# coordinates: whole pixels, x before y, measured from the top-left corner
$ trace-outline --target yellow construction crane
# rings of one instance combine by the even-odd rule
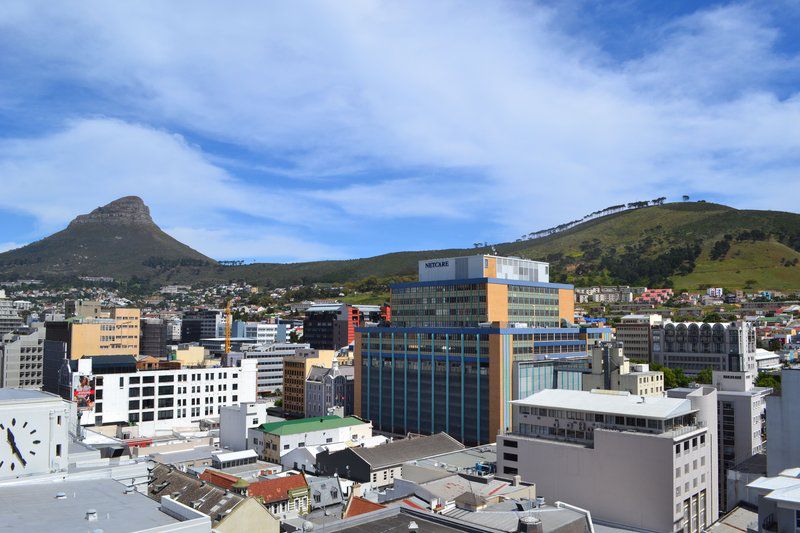
[[[229,355],[231,348],[231,317],[232,319],[231,310],[231,302],[229,299],[226,304],[225,327],[225,353]]]

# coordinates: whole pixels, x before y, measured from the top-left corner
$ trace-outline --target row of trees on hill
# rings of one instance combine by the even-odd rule
[[[529,233],[521,236],[517,241],[528,240],[549,236],[572,228],[584,222],[607,215],[633,209],[637,209],[645,207],[663,205],[667,197],[660,197],[652,200],[637,201],[624,204],[613,205],[586,215],[584,217],[549,228],[535,232]]]

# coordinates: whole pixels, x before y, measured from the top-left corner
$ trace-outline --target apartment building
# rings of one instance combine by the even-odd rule
[[[497,439],[498,477],[520,476],[523,482],[535,483],[537,493],[551,501],[561,500],[589,510],[597,522],[649,531],[700,532],[716,520],[718,512],[717,487],[717,401],[715,388],[705,387],[688,392],[685,398],[639,397],[626,392],[545,390],[513,403],[514,415],[512,431],[501,434]]]
[[[19,314],[12,301],[4,297],[0,297],[0,337],[24,325],[24,320]]]
[[[109,317],[82,317],[78,316],[62,321],[51,321],[46,323],[46,340],[65,342],[68,355],[73,359],[78,359],[86,355],[138,355],[140,351],[140,310],[135,308],[113,308],[105,312]]]
[[[222,356],[226,365],[235,367],[240,366],[242,360],[255,360],[257,365],[257,393],[259,397],[269,396],[284,386],[284,359],[295,354],[313,352],[308,344],[284,343],[275,343],[268,345],[259,345],[249,350],[238,352],[231,352]]]
[[[754,456],[765,451],[766,431],[766,407],[767,397],[772,392],[772,388],[758,387],[754,385],[755,372],[720,372],[714,371],[712,381],[713,385],[717,390],[718,405],[719,469],[719,481],[720,509],[724,512],[729,511],[738,504],[738,500],[728,498],[728,471]],[[683,397],[694,388],[677,388],[666,391],[669,397]]]
[[[615,338],[624,344],[625,353],[627,357],[637,360],[652,362],[652,331],[654,326],[661,325],[663,321],[662,316],[658,314],[647,315],[637,314],[631,314],[622,316],[615,329]]]
[[[38,322],[31,327],[21,327],[0,337],[0,388],[26,388],[39,389],[42,385],[45,325]]]
[[[702,370],[709,368],[716,371],[735,372],[753,372],[757,370],[755,357],[756,347],[756,332],[752,324],[745,321],[727,323],[669,322],[653,328],[652,362],[672,368],[682,368],[687,376],[695,376]]]
[[[633,395],[640,396],[664,396],[664,372],[650,371],[648,364],[636,364],[632,365],[624,353],[623,346],[618,341],[599,343],[592,347],[592,361],[591,370],[583,375],[583,391],[589,391],[596,389],[626,391]]]
[[[256,370],[254,361],[243,361],[242,367],[186,368],[155,370],[137,370],[135,356],[88,356],[77,360],[64,359],[60,372],[57,392],[66,399],[75,400],[80,416],[80,424],[86,426],[116,424],[137,426],[139,437],[151,437],[164,434],[171,434],[174,428],[196,427],[202,419],[218,419],[221,407],[256,401]]]
[[[277,343],[286,343],[288,339],[288,329],[290,325],[286,323],[274,323],[234,320],[231,326],[231,336],[246,339],[251,339],[256,343],[262,345]],[[219,325],[216,333],[216,337],[225,337],[225,326],[224,322]]]
[[[304,417],[306,402],[305,398],[306,386],[306,381],[313,366],[330,368],[336,355],[336,351],[328,350],[303,349],[295,351],[295,354],[284,357],[283,362],[283,389],[282,387],[284,413],[289,417]]]
[[[510,401],[542,387],[563,386],[580,390],[582,371],[586,369],[589,348],[596,342],[609,339],[610,328],[573,327],[574,307],[573,286],[549,283],[549,264],[507,257],[477,255],[473,256],[426,260],[419,263],[419,281],[391,285],[392,322],[390,326],[356,328],[355,350],[356,414],[372,420],[376,429],[389,434],[404,435],[410,432],[423,434],[448,433],[469,446],[492,442],[499,431],[510,427]]]

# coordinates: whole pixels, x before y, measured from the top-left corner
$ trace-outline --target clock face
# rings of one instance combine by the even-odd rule
[[[37,430],[27,421],[15,417],[0,423],[0,467],[0,471],[7,474],[24,471],[37,454],[44,454],[42,442],[37,434]]]

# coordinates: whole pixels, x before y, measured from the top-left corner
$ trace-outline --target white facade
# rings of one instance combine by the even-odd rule
[[[513,257],[504,257],[488,255],[476,255],[472,256],[443,258],[423,260],[418,262],[419,281],[436,281],[462,279],[485,278],[485,277],[535,282],[549,282],[549,263],[529,260]]]
[[[37,323],[28,331],[19,330],[0,336],[0,387],[11,388],[41,388],[42,384],[43,360],[43,349],[45,333],[44,323]]]
[[[674,531],[699,532],[717,519],[717,425],[716,390],[709,387],[687,393],[686,399],[639,397],[623,393],[544,390],[514,403],[513,432],[499,436],[497,441],[498,477],[520,476],[523,481],[536,484],[536,493],[550,500],[563,500],[589,510],[596,520],[649,531]]]
[[[272,393],[283,386],[283,375],[284,357],[296,354],[299,349],[310,350],[310,344],[283,343],[277,343],[269,345],[258,346],[251,350],[240,352],[232,352],[226,355],[226,365],[238,368],[243,360],[255,361],[257,370],[257,392],[259,396]]]
[[[79,359],[77,375],[95,379],[95,407],[81,412],[81,425],[98,425],[112,423],[137,424],[140,438],[172,433],[175,428],[196,426],[200,420],[219,417],[221,407],[256,401],[256,366],[254,361],[243,361],[241,367],[188,368],[161,370],[145,370],[131,373],[92,375],[92,359]]]
[[[59,397],[45,392],[17,389],[0,389],[0,481],[22,478],[27,476],[65,472],[68,466],[68,456],[70,404]]]
[[[652,362],[675,368],[682,368],[688,376],[695,376],[701,371],[708,368],[718,371],[757,373],[756,354],[756,335],[754,325],[745,321],[725,323],[711,323],[688,322],[679,323],[667,322],[660,327],[655,327],[652,332]]]
[[[800,413],[800,367],[792,367],[781,370],[781,393],[767,396],[767,474],[774,477],[787,468],[793,468],[800,465]]]
[[[266,422],[276,420],[266,415],[269,404],[261,402],[248,402],[236,405],[220,407],[220,446],[224,449],[235,451],[241,451],[249,449],[247,441],[248,429],[254,428]]]

